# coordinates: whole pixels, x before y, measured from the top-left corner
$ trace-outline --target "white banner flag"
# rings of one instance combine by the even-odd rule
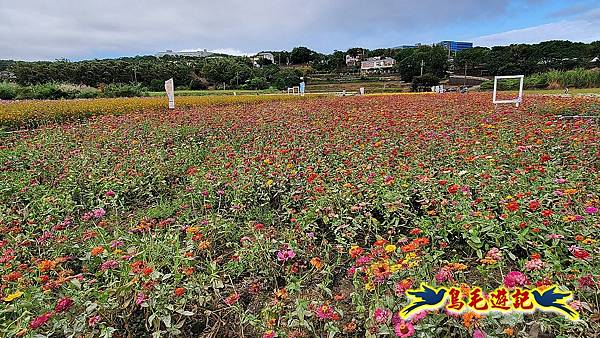
[[[172,78],[166,81],[165,82],[165,89],[167,93],[169,104],[169,109],[173,109],[175,108],[174,99],[174,83]]]

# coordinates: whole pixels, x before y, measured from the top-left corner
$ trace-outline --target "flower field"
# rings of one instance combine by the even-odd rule
[[[44,102],[30,101],[0,104],[0,125],[10,129],[52,123],[36,131],[0,135],[0,336],[105,337],[425,337],[592,337],[600,334],[600,170],[600,124],[595,119],[559,119],[557,115],[598,115],[599,99],[528,96],[520,109],[504,105],[495,111],[488,93],[431,95],[396,95],[305,99],[273,97],[177,98],[180,109],[167,113],[165,98],[119,99]],[[423,283],[438,287],[456,287],[466,295],[480,287],[486,300],[495,288],[546,288],[554,283],[574,294],[569,306],[581,315],[577,322],[556,313],[454,313],[443,309],[420,312],[406,319],[398,314],[410,302],[405,291]],[[83,126],[80,117],[90,117]]]
[[[0,128],[11,129],[29,127],[34,128],[40,125],[71,120],[80,120],[99,115],[117,115],[127,113],[161,109],[167,109],[168,105],[164,97],[137,97],[135,98],[115,98],[68,100],[33,100],[0,102]],[[178,107],[187,108],[202,105],[213,105],[239,103],[251,103],[269,101],[275,98],[280,101],[300,99],[299,97],[283,95],[267,96],[239,95],[241,96],[215,96],[193,97],[178,97],[176,103]]]

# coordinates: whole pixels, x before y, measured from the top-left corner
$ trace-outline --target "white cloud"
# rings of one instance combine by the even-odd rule
[[[353,47],[360,43],[368,46],[390,46],[430,39],[433,30],[463,22],[481,22],[507,13],[510,0],[483,2],[476,0],[457,0],[440,2],[436,0],[374,0],[367,2],[363,0],[306,0],[293,2],[288,0],[173,0],[169,1],[159,0],[0,0],[0,58],[28,59],[85,58],[106,55],[134,55],[140,53],[152,54],[165,49],[178,50],[196,47],[213,50],[230,47],[239,51],[280,50],[302,45],[325,52]]]
[[[216,49],[210,50],[210,52],[221,54],[224,54],[238,56],[253,56],[257,54],[256,52],[247,52],[232,48],[220,48]]]
[[[537,43],[550,40],[567,40],[583,42],[590,42],[600,40],[600,10],[592,10],[582,15],[570,20],[563,20],[546,24],[514,30],[478,37],[473,40],[476,45],[483,46],[507,45],[517,43]]]

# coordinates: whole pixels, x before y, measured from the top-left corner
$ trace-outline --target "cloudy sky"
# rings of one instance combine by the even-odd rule
[[[79,59],[151,54],[167,49],[180,50],[203,49],[225,51],[233,53],[251,53],[263,50],[287,50],[300,45],[328,53],[336,49],[343,50],[357,46],[369,48],[391,47],[405,44],[437,42],[443,40],[467,40],[483,46],[510,44],[518,42],[532,43],[554,39],[565,39],[588,42],[600,40],[600,0],[555,1],[551,0],[417,0],[210,0],[18,0],[0,0],[0,59],[50,60],[60,58]]]

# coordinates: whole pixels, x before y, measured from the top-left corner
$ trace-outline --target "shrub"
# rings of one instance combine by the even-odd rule
[[[15,84],[6,82],[0,82],[0,99],[5,100],[12,100],[16,98],[17,92],[19,86]]]
[[[267,89],[269,86],[267,79],[263,77],[255,77],[248,81],[248,83],[244,86],[245,88],[243,89],[254,89],[258,90]]]
[[[112,98],[119,97],[135,97],[146,96],[146,89],[139,85],[121,84],[110,84],[105,86],[103,93],[103,96]]]

